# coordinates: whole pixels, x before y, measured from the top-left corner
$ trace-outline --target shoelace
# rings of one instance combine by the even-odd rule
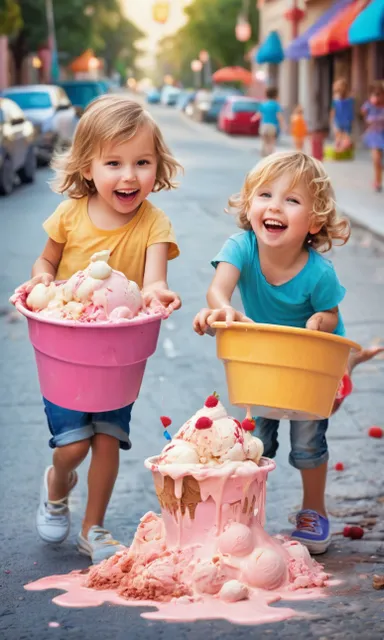
[[[312,533],[316,533],[319,523],[319,519],[317,515],[309,513],[301,513],[297,515],[297,529],[302,531],[306,531]]]
[[[92,529],[92,533],[96,534],[94,537],[94,541],[97,542],[108,545],[120,545],[120,542],[119,542],[112,538],[112,537],[111,533],[107,530],[103,528],[99,527],[100,528],[94,528]]]

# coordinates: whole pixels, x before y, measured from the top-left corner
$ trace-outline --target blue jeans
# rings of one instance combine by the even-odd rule
[[[120,444],[120,448],[126,450],[131,448],[131,443],[129,438],[131,414],[133,403],[125,407],[113,411],[96,413],[89,413],[66,409],[54,404],[43,398],[48,424],[52,437],[49,442],[50,448],[62,447],[91,437],[98,433],[103,433],[112,436],[119,440]]]
[[[290,428],[291,450],[289,456],[289,461],[292,466],[298,469],[308,469],[315,468],[328,461],[329,457],[327,442],[325,436],[328,426],[328,419],[323,420],[305,421],[290,421]],[[279,445],[278,440],[278,435],[279,421],[265,418],[257,418],[256,423],[256,430],[255,434],[261,439],[264,445],[264,456],[274,458]]]

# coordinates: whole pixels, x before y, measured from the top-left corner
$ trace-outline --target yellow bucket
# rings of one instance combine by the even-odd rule
[[[326,418],[330,416],[340,380],[344,375],[350,351],[362,349],[359,345],[342,337],[323,332],[284,326],[235,322],[228,328],[224,322],[216,322],[213,326],[216,331],[218,357],[224,361],[230,402],[234,405],[245,407],[253,407],[253,415],[277,419],[305,420]]]

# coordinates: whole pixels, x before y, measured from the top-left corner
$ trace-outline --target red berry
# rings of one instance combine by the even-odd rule
[[[164,428],[166,428],[172,424],[172,420],[169,417],[165,416],[161,416],[160,419],[162,424]]]
[[[254,420],[245,419],[241,424],[242,429],[246,431],[252,431],[254,430],[256,425]]]
[[[212,408],[216,407],[219,401],[219,399],[218,397],[214,395],[209,395],[205,402],[205,406],[208,408]]]
[[[210,428],[212,426],[213,422],[209,417],[205,417],[203,416],[198,419],[195,424],[195,428],[199,429],[201,430]]]
[[[348,525],[344,527],[343,532],[343,536],[346,537],[350,537],[351,526],[348,526]]]
[[[351,526],[350,529],[349,533],[349,537],[352,539],[361,539],[364,535],[364,531],[362,527],[358,526]]]
[[[369,436],[375,438],[382,438],[383,436],[383,430],[381,427],[377,426],[373,426],[369,428],[368,433]]]
[[[339,471],[343,471],[344,469],[344,464],[341,462],[337,462],[334,466],[334,470]]]

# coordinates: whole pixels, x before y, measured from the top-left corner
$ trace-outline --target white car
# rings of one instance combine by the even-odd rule
[[[181,92],[179,88],[169,85],[165,85],[161,92],[161,96],[160,100],[163,105],[171,106],[175,106]]]
[[[34,125],[37,133],[36,148],[38,159],[43,162],[49,162],[55,148],[63,148],[71,143],[77,120],[75,109],[72,105],[64,89],[54,85],[25,85],[9,87],[2,92],[2,96],[12,99],[24,112],[26,116]]]

